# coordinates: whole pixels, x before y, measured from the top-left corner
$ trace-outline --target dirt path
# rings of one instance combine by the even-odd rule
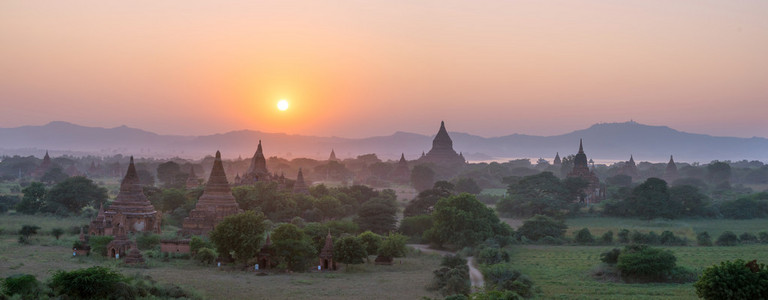
[[[484,279],[482,273],[474,265],[474,257],[467,257],[467,263],[469,270],[470,280],[472,288],[482,288],[484,285]],[[426,245],[418,244],[409,244],[406,246],[409,246],[419,250],[425,253],[431,253],[438,254],[443,256],[448,255],[455,255],[455,252],[451,252],[447,251],[431,249]]]

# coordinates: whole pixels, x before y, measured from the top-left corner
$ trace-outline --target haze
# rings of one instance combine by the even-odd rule
[[[667,125],[683,131],[743,137],[766,136],[768,100],[768,1],[431,1],[276,1],[272,2],[152,1],[1,1],[0,6],[0,126],[40,125],[56,119],[103,127],[126,125],[166,134],[208,134],[243,129],[311,135],[357,137],[390,134],[397,130],[433,134],[440,120],[450,121],[451,129],[490,137],[519,132],[541,135],[561,134],[596,123],[634,120],[649,124]],[[288,99],[291,109],[281,113],[275,106],[279,99]]]

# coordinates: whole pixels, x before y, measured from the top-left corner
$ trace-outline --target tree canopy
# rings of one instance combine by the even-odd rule
[[[223,255],[230,256],[243,263],[256,255],[261,248],[263,237],[266,227],[264,223],[265,217],[262,213],[256,213],[252,211],[246,211],[246,212],[226,217],[215,228],[210,234],[210,239],[216,246],[219,253]]]
[[[470,246],[475,245],[489,238],[497,235],[506,236],[511,234],[511,228],[506,224],[501,222],[493,210],[487,207],[476,199],[474,195],[464,193],[459,195],[449,197],[441,200],[435,205],[435,209],[433,213],[433,227],[424,234],[430,241],[439,245],[449,244],[458,247]]]

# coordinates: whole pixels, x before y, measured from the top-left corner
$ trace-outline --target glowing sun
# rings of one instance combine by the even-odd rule
[[[289,107],[289,103],[287,100],[283,99],[277,102],[277,106],[278,110],[283,111],[287,110]]]

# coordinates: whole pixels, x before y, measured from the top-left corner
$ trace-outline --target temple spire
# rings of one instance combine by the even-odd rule
[[[578,153],[584,153],[583,146],[583,141],[584,140],[580,139],[580,144]]]

